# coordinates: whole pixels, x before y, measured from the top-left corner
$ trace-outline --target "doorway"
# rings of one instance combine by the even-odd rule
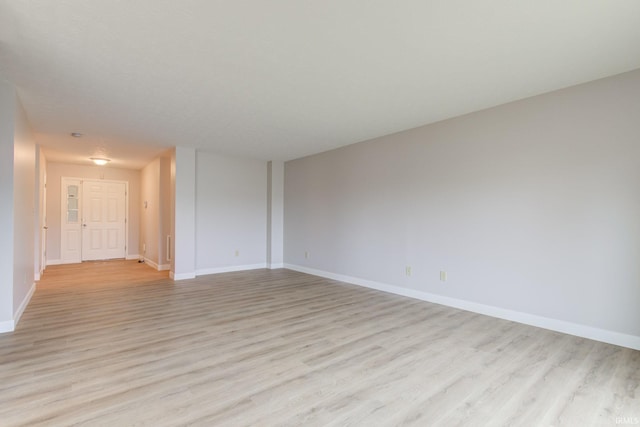
[[[128,182],[101,180],[88,180],[62,177],[61,205],[63,211],[61,215],[61,255],[63,263],[75,263],[83,261],[125,258],[127,236],[126,221],[128,186]]]

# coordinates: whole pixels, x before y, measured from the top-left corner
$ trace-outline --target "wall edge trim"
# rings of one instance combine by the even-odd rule
[[[14,320],[9,320],[11,321],[4,321],[0,322],[0,333],[4,333],[13,332],[15,329]]]
[[[184,273],[180,273],[176,274],[176,273],[171,271],[170,274],[170,278],[175,281],[194,279],[196,276],[195,272]]]
[[[36,284],[32,282],[32,285],[18,308],[14,314],[14,321],[13,319],[14,329],[17,326],[22,315],[26,309],[30,301],[36,290]]]
[[[200,269],[196,270],[196,276],[224,273],[231,272],[261,269],[267,268],[267,263],[256,263],[258,264],[242,265],[214,268]]]

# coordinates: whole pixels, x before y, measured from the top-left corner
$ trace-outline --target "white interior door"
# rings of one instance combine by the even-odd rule
[[[126,183],[102,181],[94,181],[84,180],[82,184],[82,260],[98,260],[120,258],[125,258],[126,248],[125,232],[126,228]]]

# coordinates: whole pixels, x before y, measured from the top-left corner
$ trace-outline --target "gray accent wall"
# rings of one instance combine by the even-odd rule
[[[588,83],[285,163],[284,220],[285,265],[316,270],[502,309],[640,337],[640,70]],[[440,271],[446,271],[446,281],[440,281]]]

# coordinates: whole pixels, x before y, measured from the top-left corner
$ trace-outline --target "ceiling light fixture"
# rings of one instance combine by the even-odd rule
[[[102,166],[107,164],[110,160],[111,159],[93,157],[89,159],[91,160],[97,165]]]
[[[79,138],[83,136],[83,134],[78,132],[72,132],[71,135],[72,137]]]

